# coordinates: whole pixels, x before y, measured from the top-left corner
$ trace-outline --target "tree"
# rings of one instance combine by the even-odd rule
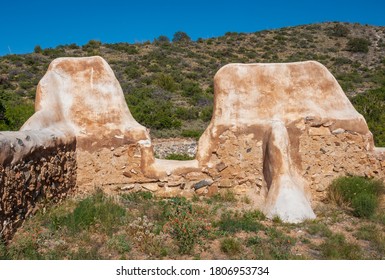
[[[185,32],[179,31],[175,33],[173,37],[172,42],[176,43],[179,42],[190,42],[191,40],[191,39]]]
[[[42,53],[43,51],[43,50],[40,45],[36,45],[34,48],[34,52],[37,53]]]
[[[352,38],[348,41],[347,45],[347,49],[352,52],[361,52],[366,53],[369,51],[370,41],[364,38]]]
[[[349,28],[344,25],[340,23],[337,23],[331,28],[330,35],[338,37],[346,37],[348,36],[350,32]]]
[[[170,39],[166,36],[164,35],[160,35],[159,37],[154,39],[154,43],[157,44],[166,44],[170,43]]]

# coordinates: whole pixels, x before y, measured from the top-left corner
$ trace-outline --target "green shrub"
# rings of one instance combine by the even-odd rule
[[[370,129],[373,134],[374,140],[376,146],[385,147],[385,126],[383,125],[385,122],[385,85],[377,89],[371,90],[367,92],[362,94],[358,94],[351,99],[354,106],[365,118]]]
[[[256,232],[264,228],[264,226],[257,220],[261,220],[261,215],[257,212],[246,212],[242,214],[238,212],[233,213],[231,212],[225,212],[221,217],[221,219],[216,224],[219,228],[222,231],[230,233],[234,233],[239,231]]]
[[[318,247],[324,259],[333,260],[337,260],[341,259],[346,260],[350,260],[361,259],[361,250],[359,246],[355,244],[352,244],[346,241],[344,235],[340,234],[334,234],[328,238],[320,245]]]
[[[336,23],[331,29],[330,31],[330,35],[338,37],[347,37],[350,32],[349,28],[340,23]]]
[[[358,52],[367,53],[369,50],[369,46],[371,45],[370,41],[364,38],[352,38],[348,41],[347,46],[347,50],[348,50],[352,52]]]
[[[375,212],[378,206],[378,197],[372,194],[364,193],[360,193],[352,199],[351,205],[354,210],[354,214],[359,217],[371,217]]]
[[[195,158],[193,157],[191,157],[187,154],[176,154],[175,153],[167,155],[165,159],[172,160],[182,160],[180,161],[187,160],[191,160]]]
[[[132,192],[128,194],[123,194],[122,197],[125,200],[135,202],[140,202],[145,200],[149,200],[153,198],[153,194],[150,192],[145,191],[142,191],[138,192]]]
[[[91,226],[98,225],[98,229],[108,234],[112,234],[115,228],[122,223],[122,219],[126,214],[125,209],[115,203],[112,199],[105,196],[102,191],[97,191],[94,195],[80,201],[77,205],[73,212],[63,216],[54,216],[52,220],[52,224],[54,228],[59,229],[64,227],[72,234],[77,234],[83,230],[88,230]]]
[[[207,237],[211,227],[209,222],[203,217],[202,213],[194,209],[191,203],[184,198],[174,198],[164,205],[164,216],[168,221],[166,225],[167,230],[177,243],[180,254],[187,254],[191,252],[195,245],[201,241],[203,237]]]
[[[233,238],[224,238],[220,243],[220,245],[221,251],[231,256],[231,255],[235,255],[240,253],[242,249],[241,243],[237,240]]]
[[[182,130],[181,135],[181,136],[191,138],[193,138],[197,140],[200,138],[204,131],[202,130]]]
[[[265,229],[266,238],[262,238],[258,236],[252,237],[247,240],[247,245],[252,247],[257,259],[272,259],[279,260],[290,259],[292,256],[290,252],[291,247],[295,244],[295,239],[291,238],[280,231],[274,228],[269,228]]]
[[[384,190],[384,185],[381,181],[373,179],[368,179],[363,177],[355,176],[349,177],[341,177],[333,181],[329,188],[328,195],[329,199],[335,203],[340,206],[347,206],[353,208],[353,213],[359,217],[369,217],[373,215],[378,205],[378,201],[379,197]]]
[[[173,77],[167,74],[162,73],[156,78],[155,83],[156,85],[165,90],[172,92],[176,90],[177,89],[177,85],[174,80]]]

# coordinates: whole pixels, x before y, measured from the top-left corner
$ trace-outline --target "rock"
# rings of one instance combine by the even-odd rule
[[[206,180],[202,180],[195,184],[193,186],[194,189],[197,190],[204,187],[209,186],[213,183],[213,180],[211,179],[204,179]]]
[[[155,192],[159,190],[159,187],[157,183],[145,183],[147,184],[142,184],[142,187],[147,190],[153,192]]]
[[[308,131],[309,136],[320,136],[329,135],[331,134],[329,128],[325,127],[321,127],[323,126],[319,127],[310,127]]]
[[[334,130],[333,129],[332,134],[336,135],[341,134],[345,132],[345,130],[341,128],[338,128]]]
[[[208,193],[208,191],[207,186],[203,187],[200,188],[196,189],[195,188],[195,193],[198,195],[204,195]]]
[[[124,171],[122,174],[126,177],[131,178],[132,177],[131,173]]]
[[[219,183],[218,187],[221,188],[230,188],[235,186],[234,182],[232,180],[228,179],[223,179],[219,181]]]
[[[216,165],[216,169],[219,173],[220,172],[227,168],[227,165],[225,163],[221,162]],[[251,147],[250,150],[251,152]]]
[[[213,184],[209,186],[208,185],[207,191],[207,195],[210,197],[215,195],[218,194],[218,186],[214,184]]]
[[[200,172],[190,172],[184,175],[185,179],[189,181],[202,179],[203,177],[208,176]]]

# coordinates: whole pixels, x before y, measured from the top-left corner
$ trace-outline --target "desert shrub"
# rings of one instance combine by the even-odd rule
[[[173,198],[164,205],[164,217],[167,219],[166,230],[175,240],[179,249],[179,253],[184,254],[190,253],[193,249],[196,243],[200,243],[203,237],[207,237],[211,227],[210,223],[204,217],[203,213],[194,209],[192,204],[184,198]]]
[[[170,39],[166,36],[164,35],[160,35],[160,36],[154,39],[154,44],[157,45],[169,44],[170,43]]]
[[[189,138],[193,138],[198,140],[203,133],[205,131],[201,130],[182,130],[181,135],[181,136]]]
[[[120,235],[112,236],[107,242],[107,246],[112,249],[117,251],[118,253],[123,254],[131,251],[131,244],[129,240],[128,241],[128,236],[125,234],[118,234]]]
[[[237,212],[233,213],[231,212],[227,212],[223,213],[220,220],[216,224],[221,231],[231,233],[233,233],[244,230],[242,231],[255,232],[265,228],[259,221],[261,218],[260,213],[255,211],[256,212],[249,212],[241,213]]]
[[[145,214],[143,217],[138,217],[128,225],[128,232],[132,238],[132,239],[136,246],[142,250],[142,251],[152,255],[154,255],[160,252],[162,243],[164,238],[164,235],[161,231],[159,235],[154,233],[155,226],[148,218]]]
[[[172,153],[174,154],[170,154],[166,156],[166,159],[171,160],[190,160],[194,159],[194,157],[190,157],[188,154],[184,154]]]
[[[333,234],[322,243],[318,247],[324,259],[333,260],[343,259],[344,260],[350,260],[361,259],[361,250],[358,245],[347,242],[343,234]]]
[[[34,48],[34,52],[37,53],[42,53],[43,51],[43,50],[40,45],[36,45]]]
[[[358,52],[367,53],[369,50],[369,46],[371,45],[370,41],[364,38],[350,38],[347,44],[347,50],[351,51],[352,52]]]
[[[241,244],[237,239],[233,238],[229,237],[231,238],[226,238],[222,240],[221,239],[220,245],[221,251],[231,256],[234,255],[238,254],[241,252],[242,248]]]
[[[341,177],[333,181],[329,188],[328,195],[329,199],[335,203],[340,206],[347,206],[353,208],[353,213],[359,217],[369,217],[373,215],[378,205],[379,196],[384,190],[384,185],[381,181],[357,176],[353,176],[349,177]]]
[[[247,240],[247,245],[252,247],[257,259],[268,259],[283,260],[293,258],[290,252],[291,248],[295,243],[295,239],[291,238],[280,231],[274,228],[268,228],[265,230],[266,238],[262,238],[258,236],[252,237]]]
[[[363,94],[359,94],[353,97],[351,100],[357,111],[361,113],[365,118],[368,124],[369,128],[373,134],[375,144],[378,146],[385,147],[385,126],[383,125],[385,122],[385,86],[381,86],[383,87],[377,89],[371,90]]]
[[[175,113],[178,118],[184,120],[194,120],[198,118],[198,115],[199,113],[197,108],[191,107],[185,108],[187,107],[178,107],[175,109]]]
[[[137,88],[125,96],[128,105],[132,114],[137,121],[147,127],[151,128],[160,129],[177,128],[181,127],[181,121],[176,117],[175,108],[169,98],[169,92],[160,89],[144,88]]]
[[[165,90],[172,92],[176,90],[177,89],[177,85],[174,80],[173,77],[167,74],[161,73],[161,74],[157,76],[156,80],[154,81],[156,85]]]
[[[110,235],[118,225],[122,223],[122,219],[126,214],[126,210],[117,204],[110,198],[106,197],[102,191],[98,190],[95,194],[80,201],[72,212],[62,216],[52,216],[52,226],[57,229],[65,227],[71,234],[76,234],[83,230],[87,230],[92,226],[98,224],[98,229]]]
[[[191,38],[187,35],[188,34],[182,31],[177,31],[179,32],[176,32],[173,36],[172,42],[177,43],[184,42],[182,43],[187,43],[191,41]]]
[[[135,202],[141,202],[147,200],[149,200],[153,198],[153,194],[150,192],[145,191],[142,191],[138,192],[132,192],[127,194],[123,194],[122,197],[125,200]]]
[[[329,34],[333,36],[340,37],[346,37],[348,36],[350,32],[349,28],[340,23],[336,23],[330,30]]]

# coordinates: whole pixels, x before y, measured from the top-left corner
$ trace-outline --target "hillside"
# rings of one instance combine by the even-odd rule
[[[212,81],[217,70],[225,64],[235,62],[247,63],[264,62],[286,62],[316,60],[324,64],[335,76],[359,112],[365,116],[379,146],[385,146],[385,27],[380,27],[333,22],[329,23],[315,24],[249,33],[237,33],[229,32],[221,37],[193,41],[183,32],[176,33],[171,43],[167,37],[161,36],[152,42],[136,44],[121,43],[115,44],[105,44],[92,40],[82,47],[72,44],[49,49],[42,49],[36,45],[35,53],[23,55],[7,55],[0,58],[0,130],[17,130],[32,113],[36,86],[54,58],[66,56],[83,56],[100,55],[110,64],[122,86],[127,102],[134,117],[141,123],[150,128],[153,137],[198,137],[207,125],[211,117],[213,88]]]

